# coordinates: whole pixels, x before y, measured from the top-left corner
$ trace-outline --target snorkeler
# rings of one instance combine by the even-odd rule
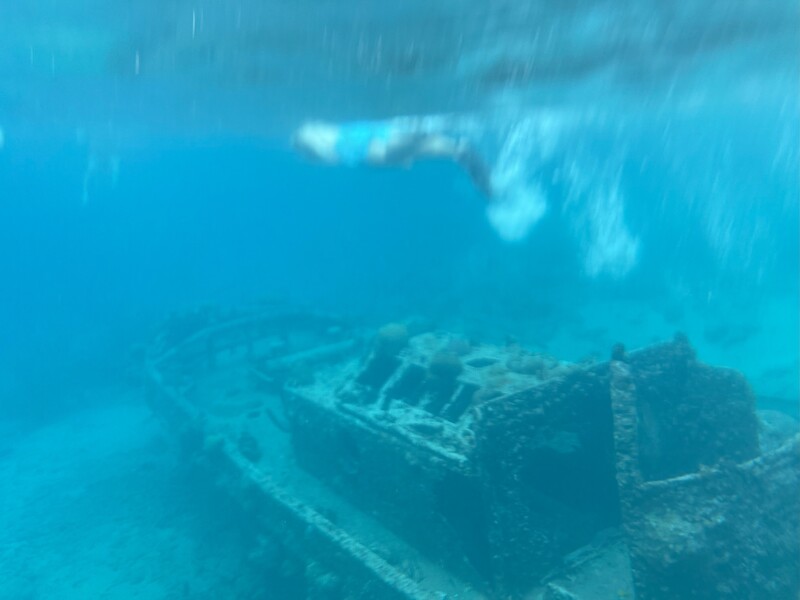
[[[507,242],[522,242],[545,216],[559,196],[552,199],[555,181],[561,186],[560,195],[563,199],[558,212],[573,219],[573,234],[578,236],[582,248],[585,272],[592,277],[607,274],[616,278],[622,277],[636,266],[640,239],[627,225],[624,213],[624,198],[616,183],[598,182],[583,175],[580,163],[574,158],[554,157],[559,140],[572,122],[551,113],[544,112],[528,117],[494,120],[486,115],[432,115],[397,117],[382,121],[358,121],[340,124],[311,120],[300,126],[291,137],[294,148],[312,158],[329,165],[408,166],[423,159],[445,159],[462,166],[487,201],[484,208],[488,222],[501,239]]]
[[[446,132],[446,120],[400,117],[386,121],[361,121],[344,124],[336,124],[318,121],[308,121],[298,128],[292,137],[293,146],[307,156],[331,165],[409,166],[418,160],[429,159],[440,159],[451,160],[464,168],[480,192],[488,199],[494,197],[490,171],[466,137]]]

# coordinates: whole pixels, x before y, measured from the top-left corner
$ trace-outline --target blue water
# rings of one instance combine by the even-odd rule
[[[369,325],[416,316],[487,341],[515,340],[568,360],[607,356],[615,341],[637,348],[684,331],[707,363],[736,368],[747,376],[762,405],[797,416],[800,399],[798,289],[800,235],[799,9],[790,2],[712,2],[702,14],[689,3],[646,3],[635,11],[612,2],[579,2],[560,8],[521,3],[406,3],[398,10],[373,2],[276,5],[270,2],[58,2],[0,0],[0,477],[0,598],[256,598],[257,574],[234,591],[227,583],[241,572],[215,555],[220,546],[246,563],[247,533],[222,532],[187,484],[165,490],[156,430],[137,400],[131,355],[151,341],[165,316],[204,305],[235,306],[266,298],[357,318]],[[343,121],[446,112],[482,123],[476,146],[492,165],[509,159],[543,195],[543,217],[510,242],[488,219],[485,201],[456,164],[428,161],[406,168],[328,167],[303,159],[289,145],[290,132],[307,118]],[[69,555],[71,545],[98,543],[77,534],[98,513],[93,535],[104,540],[121,522],[133,532],[117,541],[111,566],[96,553]],[[179,568],[155,572],[146,558],[153,538]],[[121,501],[111,473],[127,477],[136,501]],[[116,426],[127,434],[99,440],[97,430]],[[88,459],[62,459],[94,441]],[[516,133],[524,140],[504,159],[503,148]],[[34,536],[48,514],[48,543]],[[97,476],[93,461],[118,465]],[[78,520],[75,502],[91,506]]]

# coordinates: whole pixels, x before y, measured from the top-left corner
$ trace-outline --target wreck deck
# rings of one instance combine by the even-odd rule
[[[168,329],[155,345],[147,365],[151,405],[175,433],[187,455],[254,512],[254,524],[305,564],[310,587],[338,598],[475,599],[497,598],[609,600],[635,593],[644,600],[655,599],[670,581],[684,581],[685,587],[672,592],[700,597],[742,597],[767,588],[789,590],[798,585],[790,573],[769,571],[747,540],[756,530],[778,544],[786,561],[797,554],[792,496],[797,486],[798,436],[765,453],[760,452],[753,394],[740,374],[698,363],[685,338],[628,354],[618,347],[609,362],[573,366],[520,348],[479,345],[445,333],[410,333],[397,323],[369,336],[335,319],[304,314],[265,313],[218,320],[176,340]],[[737,557],[716,556],[726,543],[736,549]],[[691,571],[691,560],[707,566],[708,574]],[[775,528],[767,511],[784,519],[783,527]]]

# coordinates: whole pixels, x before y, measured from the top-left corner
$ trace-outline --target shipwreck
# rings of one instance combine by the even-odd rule
[[[406,323],[393,323],[373,331],[330,316],[272,309],[176,318],[166,324],[147,354],[147,398],[186,454],[253,515],[253,524],[298,565],[304,598],[468,599],[793,598],[798,597],[800,437],[793,431],[765,439],[752,390],[741,373],[700,363],[686,337],[634,351],[612,347],[607,361],[572,364],[512,344],[492,345]]]

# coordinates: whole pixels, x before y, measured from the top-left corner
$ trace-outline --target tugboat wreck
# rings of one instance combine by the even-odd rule
[[[255,312],[168,323],[147,355],[148,400],[185,453],[253,516],[253,526],[297,563],[304,598],[463,599],[794,598],[798,595],[800,438],[795,431],[765,437],[753,393],[741,373],[700,363],[686,337],[630,352],[617,345],[606,362],[571,364],[520,347],[483,344],[455,334],[421,330],[412,323],[393,323],[370,333],[331,317],[288,311]]]

